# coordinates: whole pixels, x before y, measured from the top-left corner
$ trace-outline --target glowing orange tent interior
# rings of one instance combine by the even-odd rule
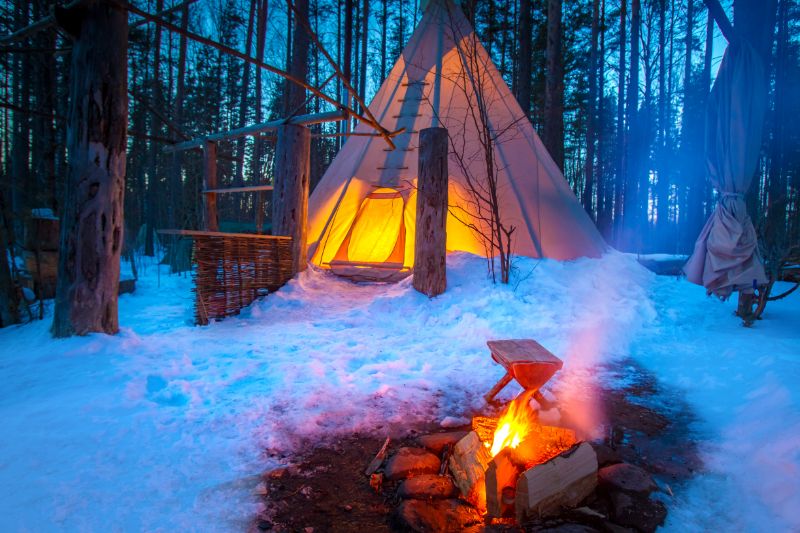
[[[485,254],[485,247],[478,235],[466,224],[482,226],[467,187],[467,175],[480,176],[484,168],[477,127],[468,112],[475,108],[476,86],[479,82],[488,110],[491,130],[502,133],[493,147],[498,169],[498,191],[503,220],[514,227],[513,254],[566,260],[584,256],[599,256],[607,247],[590,218],[586,214],[486,52],[474,36],[473,30],[458,6],[447,0],[433,0],[427,7],[417,28],[369,107],[380,123],[390,130],[406,129],[396,137],[393,151],[381,137],[350,136],[314,190],[309,202],[309,256],[312,263],[358,279],[396,279],[408,274],[413,266],[414,251],[418,131],[430,126],[447,127],[451,140],[448,189],[447,250]],[[368,125],[358,125],[355,132],[372,133]],[[461,152],[461,166],[454,157],[453,146]],[[465,59],[465,49],[474,55]]]

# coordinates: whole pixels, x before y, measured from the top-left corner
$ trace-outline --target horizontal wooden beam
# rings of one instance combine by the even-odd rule
[[[215,142],[234,139],[240,137],[257,135],[265,131],[270,131],[275,129],[279,126],[287,123],[292,124],[307,125],[344,120],[350,114],[345,110],[339,110],[335,111],[297,116],[287,119],[280,119],[252,125],[224,132],[219,132],[203,137],[193,139],[165,147],[164,150],[169,152],[198,148],[208,141]]]
[[[386,141],[390,146],[394,147],[387,130],[374,120],[363,115],[352,108],[345,106],[330,96],[288,72],[271,65],[240,51],[210,39],[186,30],[142,10],[126,2],[123,6],[130,12],[167,29],[172,32],[182,35],[194,41],[216,49],[223,53],[235,57],[273,73],[303,88],[328,103],[340,109],[345,109],[349,116],[356,118],[360,121],[371,126],[377,131],[384,133]],[[115,2],[120,0],[111,0]]]
[[[191,237],[223,237],[248,238],[266,240],[291,240],[291,237],[283,236],[268,235],[244,233],[232,233],[216,231],[182,230],[180,229],[164,229],[156,231],[160,234],[184,236]]]
[[[224,188],[204,190],[203,193],[208,194],[214,194],[237,193],[248,192],[269,191],[273,190],[273,185],[258,185],[256,186],[247,186]]]

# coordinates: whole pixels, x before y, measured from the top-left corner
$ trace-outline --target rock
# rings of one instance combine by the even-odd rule
[[[465,431],[452,431],[454,432],[437,433],[421,436],[418,440],[421,445],[437,455],[441,454],[445,446],[449,445],[453,446],[468,433]]]
[[[597,454],[598,464],[601,468],[610,465],[622,462],[615,450],[605,444],[597,443],[592,443],[592,446]]]
[[[632,527],[647,533],[655,531],[664,521],[667,513],[665,505],[661,502],[640,494],[632,494],[619,491],[611,493],[611,499],[614,515],[614,521],[621,526]]]
[[[603,523],[603,530],[609,533],[638,533],[636,529],[626,527],[607,521]]]
[[[648,494],[658,487],[650,475],[644,470],[636,466],[626,463],[619,463],[601,468],[598,472],[598,481],[600,486],[607,489],[615,489],[631,493]]]
[[[398,489],[398,494],[401,498],[408,499],[435,499],[450,498],[456,495],[456,488],[451,478],[444,476],[425,474],[404,480]]]
[[[403,447],[399,449],[397,453],[389,459],[384,470],[385,478],[389,480],[397,480],[422,474],[435,474],[439,472],[441,464],[440,459],[435,455],[422,448]]]
[[[447,416],[441,421],[440,426],[444,428],[454,428],[469,425],[471,421],[470,419],[462,417],[457,417]]]
[[[549,527],[541,529],[538,531],[552,533],[599,533],[600,530],[587,525],[574,523],[566,523],[553,527]]]
[[[397,516],[400,522],[412,531],[421,532],[460,532],[470,526],[480,524],[482,519],[475,509],[459,500],[453,499],[427,501],[419,500],[404,500],[397,509]]]

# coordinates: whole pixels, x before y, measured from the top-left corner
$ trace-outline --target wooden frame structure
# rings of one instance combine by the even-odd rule
[[[194,243],[194,259],[197,265],[195,281],[197,323],[204,324],[213,319],[237,313],[264,290],[275,290],[305,267],[305,240],[308,195],[309,125],[354,118],[374,128],[375,134],[356,134],[381,136],[393,150],[393,138],[404,130],[391,132],[382,126],[362,100],[312,30],[305,17],[300,14],[290,0],[289,7],[295,12],[297,19],[335,71],[320,87],[315,87],[293,74],[240,51],[171,23],[163,17],[178,9],[193,4],[198,0],[187,0],[154,14],[142,10],[126,0],[110,0],[114,5],[140,18],[131,27],[154,23],[169,31],[275,74],[308,91],[309,99],[315,97],[334,106],[337,110],[310,115],[297,115],[299,108],[284,118],[191,139],[166,117],[146,102],[147,107],[184,140],[164,148],[168,152],[199,149],[203,151],[202,231],[184,230],[161,230],[160,233],[192,238]],[[276,230],[283,235],[240,234],[220,232],[217,208],[217,194],[259,192],[259,203],[263,203],[262,193],[273,190],[273,185],[257,185],[225,188],[220,186],[217,173],[218,142],[249,136],[262,137],[263,132],[277,131],[278,159],[285,161],[278,171],[283,173],[275,181],[281,201],[288,203],[273,211],[273,218],[285,211],[293,216],[279,216]],[[51,14],[8,35],[0,36],[0,44],[11,43],[56,25],[59,12],[81,5],[86,0],[74,0],[63,8],[56,7]],[[344,88],[359,108],[343,104],[323,92],[325,85],[335,77],[339,78]],[[305,142],[289,142],[291,130]]]

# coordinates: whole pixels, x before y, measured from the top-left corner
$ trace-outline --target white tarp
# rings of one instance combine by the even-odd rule
[[[744,197],[756,172],[761,144],[767,96],[763,62],[754,49],[743,40],[729,45],[726,51],[715,83],[710,95],[706,120],[706,157],[709,176],[720,196],[718,204],[696,241],[694,252],[684,267],[688,281],[705,286],[708,292],[726,299],[735,290],[751,291],[754,284],[765,284],[767,280],[759,254],[756,233],[746,208]]]

